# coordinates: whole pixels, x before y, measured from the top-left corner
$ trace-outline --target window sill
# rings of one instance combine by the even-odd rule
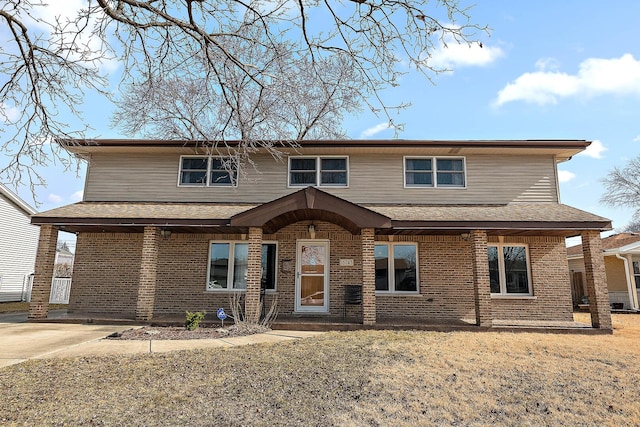
[[[536,300],[538,296],[530,295],[511,295],[495,294],[491,294],[491,299],[495,299],[514,300]]]
[[[408,291],[376,291],[375,294],[377,296],[407,296],[422,297],[423,295],[418,292]]]
[[[239,293],[246,292],[246,289],[224,289],[220,288],[222,289],[205,289],[204,293]],[[269,289],[264,291],[267,294],[275,294],[277,293],[277,289]]]

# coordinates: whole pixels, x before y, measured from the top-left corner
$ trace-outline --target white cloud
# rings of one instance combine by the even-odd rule
[[[56,194],[52,193],[50,193],[47,198],[48,201],[52,203],[56,203],[57,204],[62,202],[63,200],[64,199],[60,196]]]
[[[493,105],[498,106],[515,101],[523,101],[541,105],[548,104],[556,104],[559,99],[573,96],[578,97],[588,97],[609,94],[627,95],[631,94],[640,96],[640,61],[634,59],[631,54],[626,54],[619,58],[606,59],[598,58],[589,58],[581,63],[577,74],[573,75],[556,71],[548,71],[549,67],[555,68],[555,64],[548,59],[540,60],[535,64],[539,71],[525,73],[499,91]]]
[[[20,114],[20,110],[14,106],[8,104],[3,101],[0,105],[0,119],[4,120],[8,122],[13,122],[19,118]]]
[[[35,4],[33,8],[29,8],[29,14],[21,17],[28,27],[33,28],[43,34],[51,34],[52,30],[52,25],[58,21],[62,23],[74,22],[77,18],[80,11],[87,8],[86,0],[63,0],[65,1],[45,2],[41,4]],[[88,55],[92,58],[102,57],[97,63],[98,69],[104,73],[110,73],[114,72],[121,66],[120,62],[115,60],[105,49],[105,47],[100,37],[94,37],[90,30],[95,23],[95,19],[91,18],[86,28],[79,36],[70,30],[74,27],[70,27],[66,29],[70,32],[64,37],[65,42],[68,44],[74,41],[80,45],[86,45],[93,54]],[[68,52],[71,58],[85,64],[86,68],[94,68],[94,63],[85,60],[79,52]],[[85,21],[82,21],[80,25],[85,25]]]
[[[604,146],[600,140],[594,140],[589,147],[588,146],[585,150],[578,154],[596,159],[603,159],[603,153],[609,149]]]
[[[640,135],[636,136],[633,140],[635,142],[640,142]]]
[[[554,58],[542,58],[535,62],[535,67],[538,71],[557,70],[560,68],[559,65],[559,61]]]
[[[567,182],[571,180],[575,177],[575,174],[571,172],[562,170],[558,170],[558,178],[559,182]]]
[[[70,196],[70,200],[74,202],[78,202],[82,200],[83,198],[83,190],[80,190],[75,192]]]
[[[493,62],[504,55],[503,49],[496,47],[485,46],[481,47],[475,43],[469,45],[465,43],[460,44],[453,40],[447,42],[447,46],[442,45],[436,49],[428,60],[428,65],[438,68],[452,68],[468,66],[485,66]]]
[[[385,122],[378,124],[361,132],[360,137],[361,138],[367,138],[375,135],[385,130],[390,129],[391,129],[391,127],[388,122]]]

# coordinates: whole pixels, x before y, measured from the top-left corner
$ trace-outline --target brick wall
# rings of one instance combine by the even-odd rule
[[[69,305],[69,310],[76,310],[114,314],[135,315],[140,268],[140,256],[142,248],[142,234],[80,233],[77,237],[77,243]]]
[[[376,295],[377,320],[402,317],[433,322],[475,321],[471,244],[456,236],[395,236],[394,241],[418,242],[420,291],[418,295]],[[131,315],[135,313],[143,234],[80,233],[79,237],[69,309]],[[241,240],[244,235],[184,234],[174,232],[169,239],[158,238],[158,263],[154,315],[183,314],[185,310],[206,310],[211,318],[219,306],[230,312],[231,292],[205,292],[209,244],[210,240]],[[557,237],[504,238],[505,243],[512,242],[529,244],[534,299],[491,299],[493,319],[521,318],[555,320],[571,320],[571,297],[564,239]],[[343,315],[344,284],[362,284],[361,238],[331,223],[315,221],[317,239],[330,241],[330,266],[329,315],[338,319]],[[263,235],[263,241],[278,241],[277,284],[280,316],[288,316],[294,314],[296,239],[308,239],[308,221],[302,221],[283,228],[275,235]],[[347,317],[362,319],[361,306],[347,306]],[[353,259],[353,266],[340,266],[340,259]],[[377,236],[375,241],[386,241],[386,236]],[[273,297],[267,293],[267,306]]]
[[[534,298],[530,299],[502,299],[492,298],[492,313],[494,319],[525,319],[538,320],[573,321],[571,290],[565,242],[563,237],[544,236],[546,237],[528,237],[524,238],[504,237],[504,243],[528,243],[531,276]],[[497,242],[497,239],[488,238],[490,242]]]
[[[475,312],[473,294],[473,277],[470,244],[457,236],[394,236],[394,242],[417,242],[419,255],[419,295],[384,295],[378,294],[376,298],[377,319],[408,317],[430,321],[441,321],[446,322],[461,319],[472,321],[475,317]],[[377,240],[387,240],[380,235]]]

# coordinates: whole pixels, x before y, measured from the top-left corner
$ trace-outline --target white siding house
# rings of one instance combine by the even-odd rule
[[[30,217],[37,212],[7,188],[0,183],[0,302],[17,301],[23,299],[29,275],[33,273],[39,236],[39,227],[30,224]]]

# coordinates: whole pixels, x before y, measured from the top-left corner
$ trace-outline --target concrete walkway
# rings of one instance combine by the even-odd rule
[[[272,343],[315,336],[323,332],[301,331],[285,331],[281,330],[247,336],[215,339],[179,340],[121,340],[105,339],[108,335],[131,328],[131,325],[104,325],[53,323],[26,323],[26,314],[1,314],[0,319],[0,368],[23,362],[30,359],[127,354],[154,353],[171,351],[220,347],[228,347],[260,343]]]

